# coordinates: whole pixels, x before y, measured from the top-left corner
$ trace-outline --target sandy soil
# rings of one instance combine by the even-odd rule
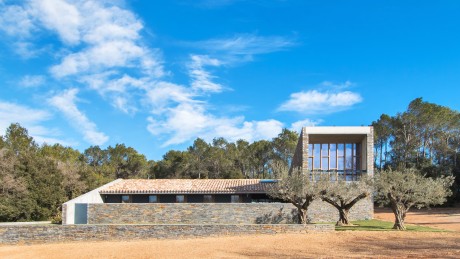
[[[362,232],[346,231],[330,233],[300,234],[257,235],[225,237],[216,237],[176,240],[155,240],[120,242],[81,242],[57,244],[0,246],[0,258],[308,258],[331,257],[349,257],[360,258],[367,257],[390,258],[460,258],[460,231],[439,233],[427,232]],[[407,220],[413,223],[459,230],[460,224],[459,216],[460,208],[455,209],[439,209],[428,211],[414,211],[409,214]],[[377,209],[375,214],[376,218],[393,220],[388,210]]]

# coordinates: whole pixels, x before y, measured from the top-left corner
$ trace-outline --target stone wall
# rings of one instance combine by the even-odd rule
[[[374,175],[374,130],[372,126],[370,126],[370,133],[366,135],[367,149],[367,173],[370,175]]]
[[[296,221],[297,210],[291,203],[228,203],[224,204],[220,203],[122,203],[118,204],[88,204],[88,224],[288,224]],[[338,212],[333,206],[321,201],[314,201],[309,208],[309,218],[311,222],[334,222],[338,220]],[[373,204],[371,199],[366,199],[359,202],[350,210],[350,220],[373,219]]]
[[[0,244],[20,244],[47,243],[81,241],[125,240],[164,239],[172,239],[229,235],[254,234],[300,233],[321,232],[327,232],[334,231],[334,226],[325,224],[305,225],[288,225],[283,225],[28,225],[0,226]]]

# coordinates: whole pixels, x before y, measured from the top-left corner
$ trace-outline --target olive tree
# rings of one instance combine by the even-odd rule
[[[332,181],[328,179],[321,179],[325,182],[323,186],[327,187],[323,189],[321,193],[321,199],[326,202],[330,204],[334,207],[339,211],[339,219],[336,224],[338,226],[343,226],[350,225],[349,218],[349,211],[357,202],[370,196],[372,188],[372,178],[368,176],[362,176],[356,181],[346,181],[343,179],[339,179],[335,181]]]
[[[455,179],[451,176],[442,176],[438,178],[431,178],[421,174],[417,171],[413,169],[407,169],[403,171],[383,171],[377,175],[375,179],[376,195],[376,200],[382,205],[389,204],[395,216],[395,221],[393,229],[402,230],[406,229],[404,222],[407,212],[413,207],[419,208],[426,207],[433,205],[443,204],[448,196],[452,194],[450,187]]]
[[[279,180],[268,189],[267,194],[271,197],[292,203],[298,209],[298,219],[300,224],[307,224],[307,216],[308,208],[313,201],[319,198],[322,190],[322,183],[325,181],[314,181],[310,174],[305,174],[299,169],[294,169],[288,175],[288,170],[282,168],[281,175],[281,179]]]

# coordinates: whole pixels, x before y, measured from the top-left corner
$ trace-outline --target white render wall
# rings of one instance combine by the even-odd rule
[[[371,133],[371,127],[369,126],[315,126],[311,127],[304,127],[303,130],[309,134],[338,134],[342,135],[353,134],[361,134],[366,135]]]
[[[103,203],[102,197],[99,193],[99,189],[105,188],[114,184],[121,181],[123,179],[117,179],[102,186],[66,202],[62,206],[62,225],[82,224],[86,224],[85,220],[87,217],[87,212],[86,207],[88,203]]]

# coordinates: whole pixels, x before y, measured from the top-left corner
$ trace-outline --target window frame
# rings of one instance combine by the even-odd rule
[[[357,180],[358,175],[361,170],[362,161],[362,143],[343,142],[331,143],[309,143],[308,146],[308,157],[307,155],[308,169],[311,171],[332,172],[336,172],[336,179],[340,177],[347,180]],[[330,149],[334,147],[334,151]],[[336,165],[333,167],[330,165]]]

